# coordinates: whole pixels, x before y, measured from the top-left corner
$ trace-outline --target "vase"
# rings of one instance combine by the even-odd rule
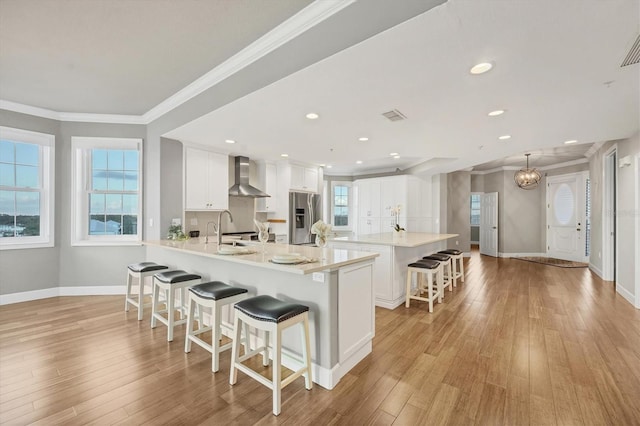
[[[320,248],[324,248],[327,244],[327,240],[325,236],[322,236],[318,234],[316,234],[315,239],[315,245]]]

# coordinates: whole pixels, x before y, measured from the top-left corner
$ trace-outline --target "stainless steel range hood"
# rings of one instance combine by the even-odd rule
[[[256,198],[270,197],[271,196],[254,187],[249,184],[250,170],[250,162],[248,157],[240,156],[235,156],[235,183],[229,190],[229,195],[234,196]]]

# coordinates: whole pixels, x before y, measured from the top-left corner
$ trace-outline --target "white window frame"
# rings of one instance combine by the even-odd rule
[[[71,246],[110,246],[141,245],[143,222],[143,140],[139,138],[80,137],[72,137],[72,176],[71,237]],[[137,233],[133,235],[89,235],[89,199],[91,170],[90,153],[94,149],[111,149],[138,150],[138,174],[138,220]]]
[[[329,213],[332,229],[338,231],[351,231],[353,227],[354,215],[354,199],[353,194],[354,194],[352,182],[348,181],[331,181],[330,202],[330,209]],[[334,222],[335,194],[334,190],[336,186],[343,186],[348,187],[348,226],[336,226]]]
[[[55,165],[55,139],[54,135],[1,126],[0,127],[0,138],[11,141],[38,145],[40,153],[39,175],[40,209],[40,235],[24,237],[6,237],[0,238],[0,250],[42,248],[54,246],[55,239],[54,235]],[[20,190],[20,187],[10,187],[9,190]]]

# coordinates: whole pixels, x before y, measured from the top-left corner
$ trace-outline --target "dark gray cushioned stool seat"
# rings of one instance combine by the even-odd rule
[[[159,270],[169,269],[168,266],[157,264],[153,262],[139,262],[141,263],[136,263],[128,265],[128,267],[132,272],[141,273]]]
[[[201,279],[200,275],[188,273],[182,270],[175,270],[164,272],[154,274],[154,278],[162,282],[171,284],[176,283],[193,280]]]
[[[423,257],[423,260],[435,260],[445,262],[449,261],[450,257],[449,255],[440,253],[435,253],[428,256]]]
[[[425,269],[434,269],[438,268],[439,264],[439,262],[435,260],[423,259],[413,263],[409,264],[408,267],[422,268]]]
[[[247,289],[231,286],[219,281],[214,281],[212,282],[202,283],[189,288],[189,291],[202,298],[212,300],[219,300],[249,292]]]
[[[437,253],[439,253],[452,255],[456,255],[456,256],[461,254],[463,253],[459,250],[455,249],[445,249],[447,250],[442,250]]]
[[[308,306],[292,303],[285,302],[267,295],[263,295],[250,298],[236,303],[235,308],[252,318],[262,321],[279,323],[308,311],[310,310]]]

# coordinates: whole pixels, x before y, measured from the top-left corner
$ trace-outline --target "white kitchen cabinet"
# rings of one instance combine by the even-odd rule
[[[301,166],[302,165],[290,165],[291,171],[291,181],[290,188],[291,190],[315,193],[318,193],[318,180],[319,174],[317,168]]]
[[[275,242],[281,244],[286,244],[288,243],[287,236],[286,234],[276,234],[276,237]]]
[[[260,183],[256,186],[271,197],[258,198],[256,201],[256,211],[261,212],[275,212],[277,209],[278,188],[277,181],[278,177],[277,170],[277,166],[274,164],[261,162],[257,164],[257,171],[259,182]]]
[[[358,219],[357,234],[370,234],[391,232],[396,222],[396,217],[393,210],[400,206],[400,213],[398,217],[398,224],[409,232],[433,232],[433,224],[439,211],[438,200],[433,198],[432,189],[432,182],[408,175],[386,177],[356,180],[353,186],[357,188],[357,197],[356,212]]]
[[[228,199],[229,182],[228,171],[228,156],[194,148],[185,148],[184,155],[184,178],[185,210],[221,210],[228,209],[229,204]]]

